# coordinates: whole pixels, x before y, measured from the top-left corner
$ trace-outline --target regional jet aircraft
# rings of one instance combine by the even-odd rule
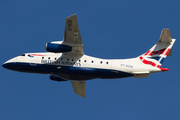
[[[83,45],[78,25],[76,14],[74,14],[66,19],[64,37],[63,41],[57,41],[46,43],[46,53],[26,53],[11,59],[7,61],[3,64],[3,67],[11,70],[23,72],[32,73],[49,74],[49,79],[56,81],[71,81],[71,83],[75,93],[85,98],[85,88],[86,80],[95,79],[95,78],[108,79],[131,77],[139,78],[148,77],[150,73],[155,73],[165,71],[169,71],[169,69],[160,67],[167,56],[171,56],[172,52],[172,47],[176,39],[171,39],[171,34],[169,29],[163,29],[160,36],[159,41],[150,49],[145,53],[137,57],[128,59],[102,59],[94,57],[89,56],[84,54]]]

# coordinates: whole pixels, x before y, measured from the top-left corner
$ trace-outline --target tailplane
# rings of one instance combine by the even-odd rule
[[[176,39],[172,39],[171,36],[170,29],[163,29],[160,36],[159,40],[150,50],[143,54],[144,55],[139,56],[140,60],[145,64],[152,65],[150,66],[157,67],[161,69],[163,71],[167,71],[170,69],[162,68],[160,68],[166,57],[168,56],[172,56],[172,47]]]

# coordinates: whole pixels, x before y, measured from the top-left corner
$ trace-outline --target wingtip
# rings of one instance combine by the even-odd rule
[[[73,14],[66,18],[67,19],[71,17],[76,16],[76,12],[75,14]]]

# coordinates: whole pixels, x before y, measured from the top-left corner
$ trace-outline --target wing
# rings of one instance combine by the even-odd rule
[[[72,87],[73,85],[74,92],[82,97],[86,98],[85,97],[85,85],[86,81],[71,81]]]
[[[64,37],[63,44],[67,45],[72,47],[72,51],[70,53],[80,54],[84,54],[83,48],[83,44],[82,42],[80,33],[77,20],[76,14],[75,14],[67,18],[66,19],[65,28]]]

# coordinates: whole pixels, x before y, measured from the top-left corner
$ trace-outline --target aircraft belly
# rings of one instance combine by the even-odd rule
[[[64,71],[63,69],[62,72],[60,74],[64,73],[67,76],[66,79],[73,80],[88,80],[98,78],[109,79],[113,78],[117,78],[130,77],[134,75],[127,73],[115,70],[107,69],[90,68],[80,67],[69,67],[67,68],[64,66],[67,69]],[[59,72],[55,73],[57,75],[62,76],[58,74],[60,73]],[[62,69],[64,68],[62,67],[61,67]]]
[[[88,80],[98,78],[109,79],[113,78],[117,78],[130,77],[134,75],[128,73],[116,70],[108,69],[91,68],[83,67],[65,66],[56,65],[44,64],[37,64],[33,66],[28,63],[9,63],[9,69],[21,72],[37,73],[46,74],[54,74],[62,77],[69,80]]]

